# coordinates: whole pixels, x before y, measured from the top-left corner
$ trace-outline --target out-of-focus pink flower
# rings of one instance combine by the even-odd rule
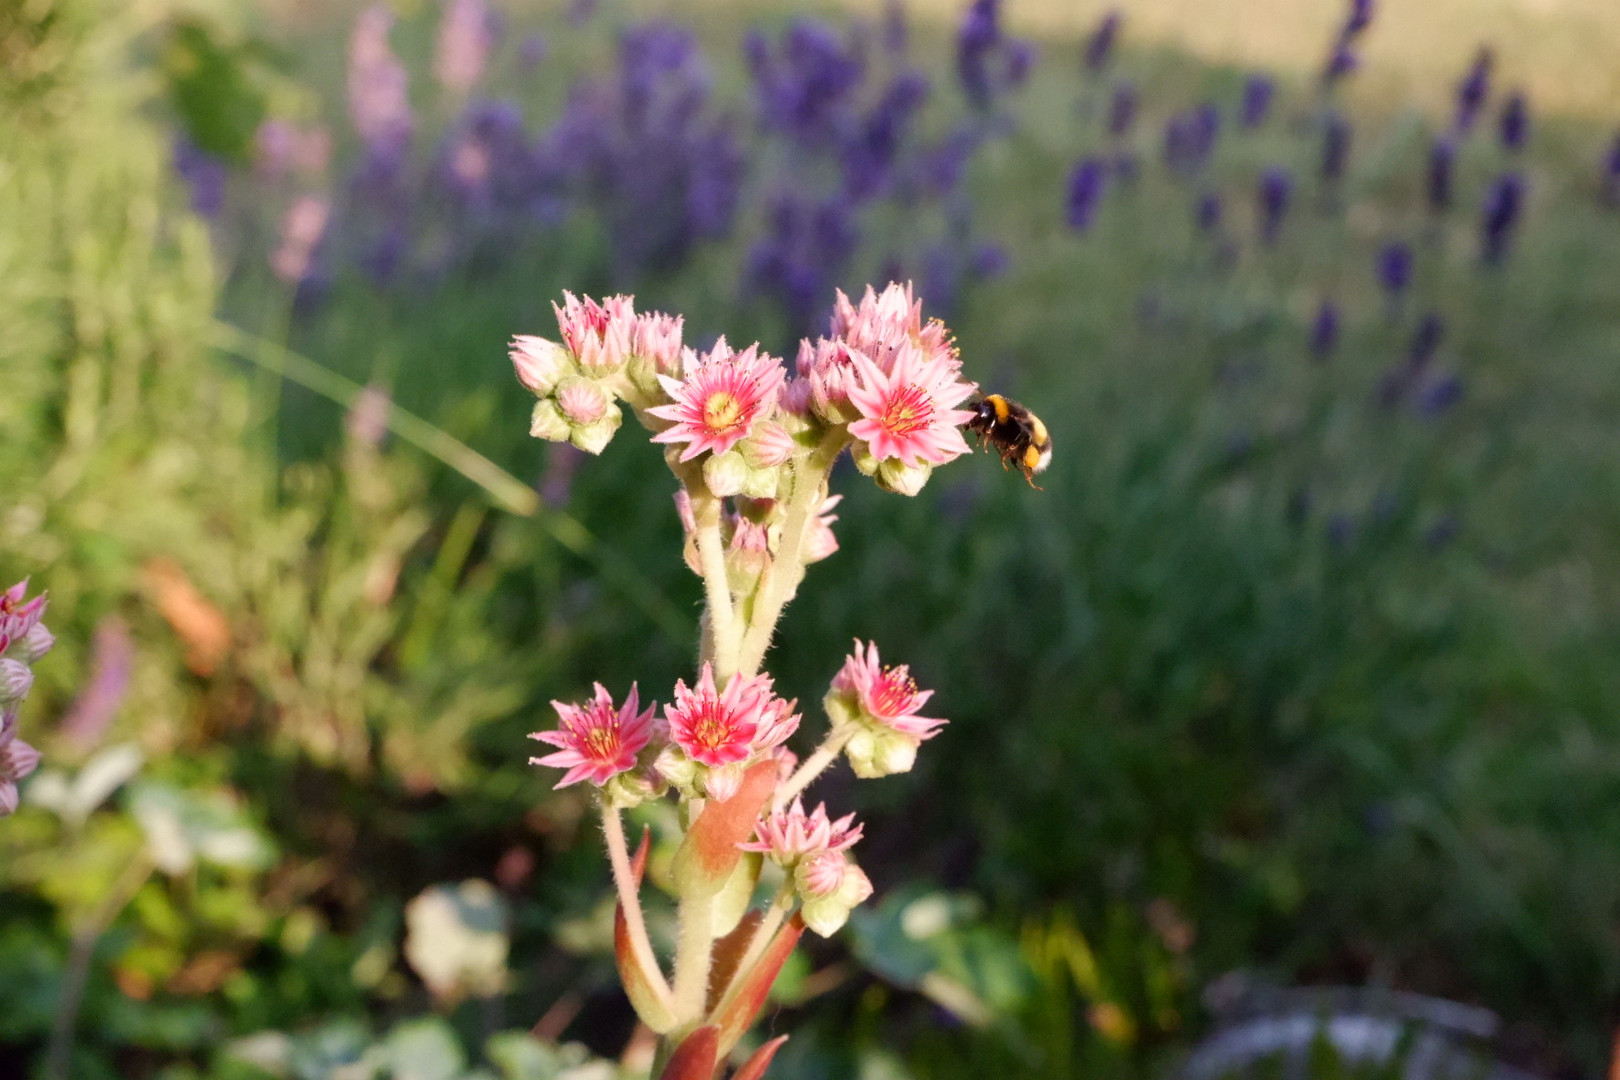
[[[695,686],[690,689],[680,680],[675,687],[673,704],[664,706],[670,740],[693,761],[716,768],[744,761],[752,755],[762,723],[777,720],[777,699],[772,691],[772,680],[769,675],[733,676],[722,691],[716,691],[711,665],[705,662]]]
[[[623,295],[609,297],[598,303],[588,297],[578,298],[565,290],[563,306],[553,304],[564,343],[584,372],[593,375],[609,373],[623,367],[630,354],[636,322],[632,297]]]
[[[348,93],[351,118],[358,133],[367,144],[398,149],[409,140],[413,127],[407,92],[407,71],[389,46],[388,38],[395,18],[386,4],[376,3],[366,8],[358,19],[350,42],[348,80]]]
[[[632,350],[636,355],[645,357],[653,362],[654,369],[658,374],[678,377],[681,369],[683,322],[683,316],[673,316],[658,312],[650,312],[637,317],[632,334]]]
[[[317,126],[305,131],[285,119],[273,118],[262,122],[255,134],[255,164],[261,176],[273,180],[297,173],[309,176],[317,176],[325,172],[330,159],[331,141],[329,132],[323,127]]]
[[[529,763],[568,770],[555,787],[560,788],[587,779],[598,786],[635,767],[637,755],[660,733],[661,726],[655,718],[656,703],[638,715],[639,702],[637,689],[633,684],[622,709],[615,707],[609,694],[600,683],[595,683],[594,699],[578,706],[552,701],[560,719],[558,730],[533,733],[530,737],[559,748],[557,752],[538,758],[531,758]]]
[[[651,437],[654,443],[688,443],[678,460],[687,461],[707,450],[719,455],[727,451],[751,433],[756,423],[771,416],[786,373],[779,359],[758,350],[757,344],[735,353],[722,337],[708,354],[688,356],[684,381],[660,375],[659,382],[674,400],[672,404],[648,409],[651,415],[674,422],[674,426]]]
[[[792,866],[806,857],[825,852],[841,853],[854,845],[862,836],[863,826],[855,823],[855,814],[851,813],[835,821],[830,821],[823,802],[807,815],[800,798],[796,798],[790,807],[769,812],[762,816],[756,826],[755,837],[738,845],[743,850],[767,853],[773,861],[784,866]]]
[[[97,626],[92,641],[92,659],[89,680],[69,709],[58,730],[60,736],[79,749],[87,749],[97,744],[115,717],[127,693],[134,663],[135,647],[127,625],[117,616],[107,616]]]
[[[433,69],[436,78],[444,88],[456,94],[466,94],[482,75],[495,39],[495,25],[493,15],[484,0],[451,0],[440,23]]]
[[[973,418],[973,411],[956,408],[976,391],[975,385],[961,380],[956,369],[939,357],[931,357],[921,349],[908,343],[897,349],[892,366],[887,372],[860,353],[854,353],[856,377],[848,392],[850,403],[861,416],[848,426],[851,435],[867,444],[874,459],[895,459],[911,467],[923,463],[938,465],[970,451],[959,427]]]
[[[21,700],[27,696],[34,682],[34,675],[29,665],[19,660],[4,656],[0,661],[0,705],[10,705]]]
[[[954,370],[961,367],[957,351],[944,324],[938,319],[922,322],[922,302],[914,299],[911,284],[903,286],[891,282],[880,295],[868,284],[859,306],[852,304],[847,295],[838,290],[831,325],[831,337],[842,341],[871,359],[884,371],[889,370],[900,347],[908,342],[916,346],[931,360],[942,360]]]
[[[933,694],[933,690],[920,690],[910,675],[908,665],[882,667],[875,643],[863,644],[856,639],[853,651],[832,681],[832,690],[835,694],[852,695],[865,715],[882,726],[920,740],[933,737],[947,721],[916,715]]]
[[[43,593],[25,601],[28,581],[24,579],[0,593],[0,653],[4,652],[12,642],[19,641],[40,623],[47,605],[47,595]]]
[[[839,546],[838,541],[831,527],[838,519],[838,515],[830,513],[843,498],[842,494],[829,496],[823,501],[816,517],[810,524],[805,544],[805,560],[807,564],[819,561],[828,557],[837,551]]]
[[[289,207],[283,219],[280,245],[270,257],[271,267],[278,277],[291,285],[305,280],[311,270],[316,249],[325,233],[331,207],[325,199],[310,194],[299,198]]]
[[[368,446],[379,446],[386,435],[392,404],[390,395],[386,389],[374,383],[366,385],[355,399],[345,417],[345,432],[355,441]]]

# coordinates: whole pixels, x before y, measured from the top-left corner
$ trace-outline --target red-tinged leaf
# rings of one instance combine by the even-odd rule
[[[770,989],[803,933],[805,923],[795,914],[776,934],[750,970],[741,975],[742,980],[709,1018],[721,1028],[720,1053],[728,1053],[750,1026],[766,1002]]]
[[[712,947],[709,989],[704,1012],[712,1010],[717,1003],[717,997],[730,983],[763,917],[763,910],[752,910],[745,913],[738,925],[730,933],[716,941]]]
[[[621,901],[615,907],[614,930],[615,958],[622,985],[638,1017],[652,1030],[662,1035],[674,1026],[674,1015],[656,990],[650,973],[644,971],[637,961],[631,942],[627,918]],[[650,829],[645,829],[640,844],[630,864],[633,881],[638,887],[643,875],[650,847]]]
[[[731,1080],[762,1080],[775,1054],[788,1039],[788,1035],[782,1035],[762,1045],[734,1074]]]
[[[778,769],[776,761],[762,761],[745,771],[738,791],[728,801],[709,800],[690,828],[674,858],[673,871],[678,890],[683,897],[709,897],[724,887],[743,854],[736,846],[752,837],[756,822],[776,786]]]
[[[719,1029],[713,1025],[706,1025],[695,1030],[677,1047],[660,1075],[659,1080],[712,1080],[719,1057]]]

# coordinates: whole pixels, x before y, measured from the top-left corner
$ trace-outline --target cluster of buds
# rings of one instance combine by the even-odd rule
[[[27,581],[23,581],[0,593],[0,817],[8,816],[16,810],[19,800],[17,784],[37,767],[40,755],[34,748],[17,738],[18,720],[21,704],[31,690],[34,679],[32,665],[52,649],[54,638],[42,621],[47,601],[44,594],[26,600]]]
[[[677,681],[665,705],[643,705],[635,686],[619,705],[599,683],[586,703],[554,702],[559,727],[533,735],[554,749],[532,763],[566,770],[557,787],[588,781],[597,788],[619,902],[615,941],[621,979],[640,1020],[663,1037],[653,1074],[665,1080],[709,1080],[763,1006],[771,984],[806,928],[825,936],[837,931],[873,888],[848,851],[862,836],[852,814],[832,821],[823,804],[807,814],[801,796],[808,785],[842,757],[862,779],[910,771],[920,748],[946,721],[919,715],[932,692],[918,689],[906,666],[882,667],[875,645],[857,642],[822,700],[829,724],[817,748],[801,761],[785,745],[802,725],[796,701],[778,696],[772,677],[761,670],[777,620],[811,564],[837,551],[829,474],[844,450],[882,489],[914,496],[940,465],[970,451],[961,430],[977,414],[962,407],[978,388],[962,377],[960,357],[943,323],[925,320],[910,287],[891,284],[881,294],[869,287],[858,303],[839,292],[826,337],[802,342],[793,369],[755,344],[737,351],[722,338],[704,353],[682,345],[680,318],[636,314],[629,296],[596,301],[567,294],[557,313],[562,342],[518,336],[510,352],[519,380],[538,397],[531,433],[598,454],[620,426],[620,400],[630,405],[675,474],[686,564],[704,581],[705,603],[697,678]],[[624,809],[674,795],[685,830],[671,865],[680,925],[670,973],[652,947],[638,897],[647,844],[632,855],[620,820]],[[768,864],[781,871],[774,898],[762,912],[747,909]],[[771,1041],[734,1075],[758,1080],[781,1040]]]
[[[639,410],[652,403],[659,391],[657,377],[680,372],[682,359],[682,319],[656,313],[636,316],[629,296],[612,296],[600,303],[565,292],[563,306],[555,306],[562,342],[521,335],[513,339],[509,354],[520,382],[539,398],[532,413],[531,435],[553,441],[567,441],[587,453],[600,454],[623,420],[618,401],[623,399]]]

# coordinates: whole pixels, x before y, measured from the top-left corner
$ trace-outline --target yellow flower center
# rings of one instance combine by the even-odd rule
[[[708,396],[703,407],[703,421],[705,428],[714,433],[726,433],[738,427],[743,423],[745,410],[742,402],[734,395],[724,390]]]
[[[934,412],[933,402],[929,395],[913,384],[908,384],[893,395],[886,404],[879,420],[883,427],[895,436],[903,436],[928,426],[932,420]]]

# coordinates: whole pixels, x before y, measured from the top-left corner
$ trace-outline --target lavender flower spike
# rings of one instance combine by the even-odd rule
[[[1324,300],[1318,310],[1312,324],[1309,342],[1309,348],[1313,359],[1319,362],[1327,361],[1336,347],[1339,334],[1339,312],[1331,300]]]
[[[1245,81],[1240,111],[1240,124],[1242,128],[1251,130],[1262,126],[1268,118],[1275,93],[1275,83],[1269,76],[1260,73],[1250,74]]]
[[[1494,64],[1494,55],[1489,47],[1481,46],[1468,72],[1458,86],[1457,95],[1457,111],[1455,125],[1457,131],[1465,133],[1471,129],[1488,95],[1490,75]]]
[[[1408,245],[1398,242],[1392,242],[1381,249],[1377,262],[1378,278],[1392,301],[1398,302],[1411,280],[1413,265],[1412,251]]]
[[[1501,110],[1499,120],[1499,134],[1503,147],[1511,152],[1521,150],[1528,140],[1529,122],[1527,98],[1523,91],[1515,90],[1505,101]]]
[[[1257,195],[1260,220],[1260,233],[1262,243],[1270,247],[1276,240],[1291,200],[1293,188],[1292,175],[1282,166],[1274,166],[1265,170],[1260,176]]]
[[[1428,161],[1426,194],[1429,207],[1434,213],[1441,213],[1448,209],[1452,200],[1454,169],[1456,148],[1453,140],[1448,134],[1437,138],[1431,146]]]
[[[1601,173],[1601,196],[1606,203],[1615,206],[1620,206],[1620,134],[1617,134],[1604,160]]]
[[[1501,176],[1488,192],[1483,209],[1482,234],[1482,257],[1487,264],[1497,264],[1506,256],[1516,224],[1521,216],[1524,193],[1524,181],[1520,175],[1510,172]]]
[[[1067,196],[1067,220],[1070,227],[1079,232],[1085,232],[1092,224],[1106,186],[1107,167],[1099,157],[1088,157],[1078,163],[1071,174]]]
[[[1085,69],[1098,74],[1107,67],[1113,53],[1122,19],[1121,13],[1116,9],[1111,9],[1104,15],[1087,44],[1084,56]]]

